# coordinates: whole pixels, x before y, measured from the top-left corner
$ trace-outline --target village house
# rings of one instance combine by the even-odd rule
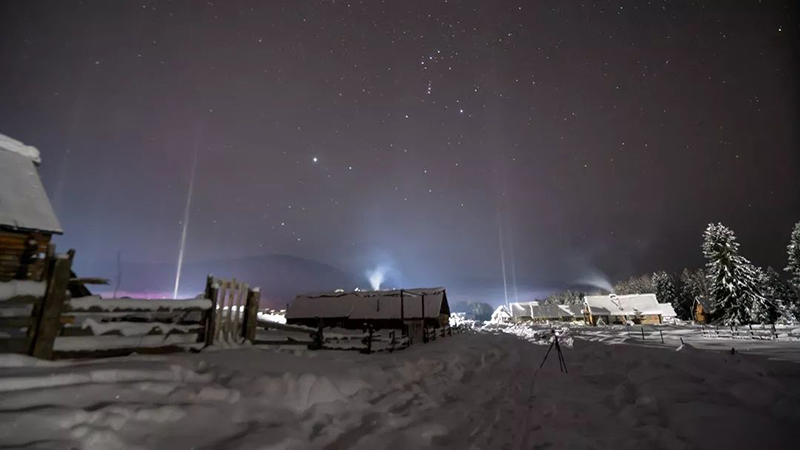
[[[37,170],[41,160],[37,149],[0,134],[0,281],[21,280],[41,281],[44,277],[47,248],[53,234],[62,234],[62,228],[53,210]]]
[[[450,311],[445,288],[433,288],[431,289],[419,289],[375,291],[334,292],[298,295],[286,310],[286,323],[314,327],[322,326],[355,329],[363,329],[367,327],[374,329],[394,329],[405,330],[416,341],[423,333],[423,329],[438,329],[449,325]]]
[[[618,296],[614,294],[609,295],[585,296],[585,308],[586,322],[593,325],[604,324],[624,324],[629,321],[638,324],[658,324],[662,322],[663,312],[657,301],[655,294],[638,294]]]
[[[671,323],[677,320],[677,314],[673,307],[670,303],[658,303],[659,306],[662,312],[662,322]]]
[[[510,307],[512,315],[512,320],[517,323],[530,322],[542,323],[555,321],[568,322],[583,321],[583,308],[579,305],[565,305],[543,304],[538,301],[529,302],[511,303]]]

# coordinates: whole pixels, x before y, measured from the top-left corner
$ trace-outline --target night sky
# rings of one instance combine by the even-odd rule
[[[388,266],[391,283],[408,287],[445,285],[454,298],[498,302],[502,297],[501,240],[510,292],[515,278],[520,300],[571,284],[613,280],[658,269],[673,271],[702,265],[701,236],[706,223],[720,221],[735,229],[745,255],[759,265],[785,266],[785,249],[792,224],[800,219],[800,124],[798,11],[796,0],[782,1],[414,1],[3,1],[0,6],[0,132],[41,149],[40,173],[65,230],[58,248],[77,248],[76,269],[86,276],[121,255],[127,261],[176,264],[193,155],[197,152],[196,180],[186,245],[186,262],[280,254],[315,260],[361,276],[376,265]]]

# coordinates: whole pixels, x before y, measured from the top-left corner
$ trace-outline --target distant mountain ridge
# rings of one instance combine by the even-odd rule
[[[182,297],[193,296],[203,291],[207,274],[211,274],[223,278],[235,278],[261,288],[262,306],[283,307],[298,294],[308,292],[341,289],[351,289],[368,284],[365,279],[336,267],[318,261],[282,254],[273,254],[240,258],[184,263],[179,292]],[[175,280],[176,264],[129,262],[123,260],[121,266],[121,282],[118,291],[125,292],[158,293],[172,293]],[[87,267],[78,267],[79,275],[103,277],[110,279],[110,285],[92,289],[97,292],[113,292],[116,283],[118,270],[116,262],[97,262]]]

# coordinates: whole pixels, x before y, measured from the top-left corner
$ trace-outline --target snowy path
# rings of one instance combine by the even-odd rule
[[[715,448],[789,448],[800,422],[800,365],[744,355],[730,355],[687,348],[681,351],[575,340],[575,348],[563,348],[570,374],[560,374],[556,354],[551,354],[544,368],[533,377],[547,349],[510,335],[483,333],[454,336],[392,354],[363,355],[343,352],[315,352],[281,353],[253,348],[161,357],[134,357],[79,363],[31,363],[30,358],[0,357],[0,448],[175,449],[376,449],[445,448],[472,449],[591,448],[708,448],[711,441]]]

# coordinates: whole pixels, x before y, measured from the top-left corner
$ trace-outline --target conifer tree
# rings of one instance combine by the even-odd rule
[[[784,271],[789,272],[790,282],[795,289],[795,293],[800,292],[800,222],[795,224],[795,225],[790,235],[790,240],[787,248],[788,264]]]
[[[704,233],[703,253],[707,261],[707,274],[710,284],[710,292],[713,314],[720,319],[727,325],[738,325],[765,321],[771,309],[761,293],[762,271],[753,266],[748,260],[739,254],[739,245],[734,235],[733,231],[721,224],[709,224]]]
[[[663,271],[653,273],[652,280],[652,284],[655,291],[656,297],[659,303],[670,303],[678,316],[682,318],[687,315],[685,311],[683,311],[683,305],[679,291],[671,276]]]
[[[797,314],[798,299],[796,293],[788,283],[781,279],[780,274],[771,267],[767,267],[764,275],[762,291],[768,302],[774,306],[774,311],[770,313],[774,316],[774,321],[779,321],[783,322],[792,321]]]

